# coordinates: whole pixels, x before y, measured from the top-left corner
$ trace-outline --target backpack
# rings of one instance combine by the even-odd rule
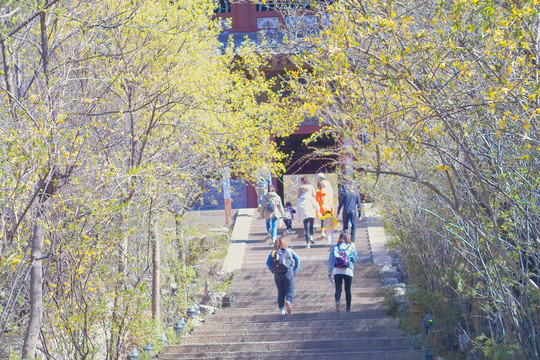
[[[321,217],[321,218],[323,221],[323,226],[322,224],[323,229],[334,229],[336,225],[340,225],[339,224],[333,215],[329,212],[326,213],[326,214]]]
[[[334,267],[341,268],[348,268],[350,264],[349,256],[348,255],[347,251],[349,248],[348,246],[346,249],[342,250],[339,248],[339,244],[334,247],[334,258],[335,256],[334,263]]]
[[[275,205],[272,201],[267,199],[267,203],[265,207],[266,211],[270,213],[273,213],[275,210]]]
[[[272,252],[272,268],[275,273],[286,273],[293,265],[293,261],[292,256],[287,250],[283,249],[279,249]]]

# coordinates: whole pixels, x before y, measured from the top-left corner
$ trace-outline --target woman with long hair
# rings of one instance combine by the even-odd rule
[[[336,311],[340,312],[340,300],[342,291],[343,283],[345,284],[346,311],[349,312],[351,307],[351,299],[352,301],[351,289],[352,279],[354,275],[354,263],[358,261],[358,255],[354,243],[352,243],[348,233],[342,231],[336,244],[331,248],[329,258],[328,271],[328,275],[330,278],[334,275]]]
[[[279,237],[274,244],[274,249],[269,255],[266,264],[268,268],[274,275],[274,279],[278,293],[278,306],[282,315],[286,313],[290,314],[292,311],[291,305],[294,297],[294,279],[296,272],[299,268],[300,261],[293,249],[288,248],[287,244],[283,237]]]
[[[300,179],[300,185],[298,189],[298,196],[299,198],[302,194],[302,188],[306,188],[307,190],[307,195],[312,195],[310,196],[315,197],[316,193],[315,189],[311,184],[307,176],[302,176]]]
[[[310,195],[308,186],[304,185],[300,187],[301,195],[298,199],[297,205],[297,209],[300,219],[303,223],[306,242],[306,248],[309,249],[314,241],[313,236],[314,222],[319,206],[314,196]]]

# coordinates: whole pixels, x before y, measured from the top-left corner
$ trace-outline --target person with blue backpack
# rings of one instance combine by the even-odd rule
[[[281,314],[291,314],[292,310],[291,306],[294,295],[294,280],[296,272],[299,269],[300,261],[293,249],[288,248],[287,244],[283,237],[279,237],[274,244],[274,249],[269,255],[266,264],[271,273],[273,273],[275,282],[278,292],[278,306]]]
[[[352,279],[354,275],[354,263],[358,261],[358,255],[355,246],[351,241],[350,235],[342,231],[336,244],[331,248],[329,257],[328,268],[328,275],[331,281],[334,276],[336,312],[340,312],[340,301],[343,284],[345,285],[346,311],[350,312],[352,296],[351,293],[351,289]]]

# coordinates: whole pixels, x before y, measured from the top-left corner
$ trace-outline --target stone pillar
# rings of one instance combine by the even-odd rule
[[[226,226],[232,226],[232,213],[231,200],[230,179],[229,168],[227,165],[223,170],[223,190],[224,202],[225,218]]]

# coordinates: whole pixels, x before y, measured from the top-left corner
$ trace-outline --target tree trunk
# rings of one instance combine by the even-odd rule
[[[150,238],[152,242],[153,246],[152,263],[153,268],[152,271],[152,316],[155,321],[159,323],[160,317],[160,286],[161,288],[160,279],[160,257],[161,253],[160,248],[160,243],[158,237],[156,233],[155,222],[151,222],[149,232],[150,230]]]
[[[36,354],[37,344],[42,321],[43,305],[43,296],[42,291],[43,281],[42,266],[43,246],[45,235],[45,229],[42,223],[44,222],[49,211],[49,202],[46,195],[41,195],[38,212],[32,238],[31,249],[31,258],[32,262],[30,276],[30,309],[29,320],[22,350],[22,359],[34,359]]]
[[[123,236],[120,242],[118,252],[118,258],[117,271],[120,276],[115,286],[115,295],[113,303],[113,307],[111,325],[117,328],[115,331],[111,330],[110,339],[107,349],[107,360],[112,360],[119,359],[122,347],[121,343],[122,323],[121,319],[122,313],[121,307],[122,305],[122,297],[121,292],[125,285],[125,280],[124,276],[127,266],[128,240],[129,234],[126,232]],[[115,222],[118,229],[124,228],[124,214],[120,213]],[[126,212],[129,213],[129,206]]]
[[[53,195],[54,191],[56,176],[56,172],[53,166],[50,179],[44,186],[38,185],[41,189],[40,190],[37,213],[31,246],[31,257],[32,263],[31,267],[30,288],[30,315],[22,351],[22,359],[34,359],[36,355],[37,344],[41,327],[43,312],[43,295],[42,291],[43,283],[42,264],[43,246],[45,235],[45,230],[43,225],[49,212],[49,196]],[[47,34],[47,20],[46,13],[44,10],[40,15],[41,51],[43,71],[47,88],[49,87],[49,79],[48,58],[49,54]],[[52,104],[49,94],[49,103]]]

